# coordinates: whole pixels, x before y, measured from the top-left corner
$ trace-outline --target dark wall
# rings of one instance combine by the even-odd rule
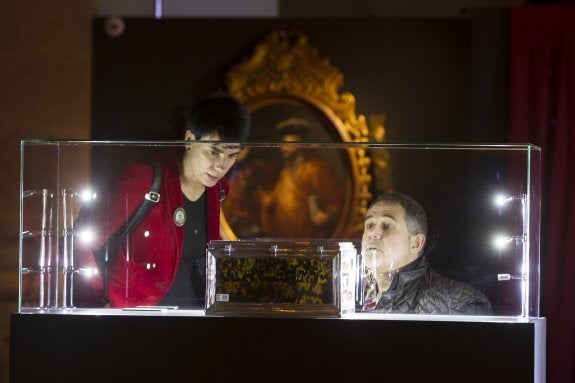
[[[502,111],[485,113],[484,108],[494,108],[491,104],[472,106],[471,100],[477,101],[475,94],[500,94],[490,88],[499,86],[483,81],[477,84],[470,81],[484,65],[474,65],[472,60],[485,60],[485,54],[472,55],[474,35],[490,28],[489,22],[478,29],[471,19],[395,19],[365,18],[353,19],[125,19],[125,32],[116,38],[103,33],[103,19],[96,19],[94,24],[93,139],[141,138],[152,139],[173,138],[173,123],[170,119],[178,116],[177,108],[189,105],[204,94],[226,88],[225,76],[230,67],[251,53],[253,48],[270,29],[278,27],[297,27],[309,36],[310,43],[344,75],[344,85],[341,91],[349,91],[356,97],[358,114],[386,113],[387,141],[485,141],[470,129],[474,114],[480,116],[489,115],[496,124],[503,120]],[[488,138],[498,138],[496,129]]]

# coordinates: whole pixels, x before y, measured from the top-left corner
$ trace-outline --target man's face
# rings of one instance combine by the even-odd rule
[[[381,201],[377,203],[370,208],[366,214],[364,230],[362,241],[362,254],[368,266],[375,267],[380,271],[392,271],[402,267],[413,261],[417,258],[425,240],[424,234],[410,235],[405,220],[405,212],[402,206],[396,203],[389,203]]]
[[[190,145],[190,150],[185,152],[183,163],[183,173],[186,178],[193,182],[199,182],[206,187],[212,187],[228,172],[235,162],[240,152],[240,148],[239,144],[198,143]],[[200,141],[220,141],[219,133],[203,136]],[[185,140],[196,140],[192,132],[188,130],[185,136]]]

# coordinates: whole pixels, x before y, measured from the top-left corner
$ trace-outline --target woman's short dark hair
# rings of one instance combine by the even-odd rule
[[[249,113],[243,104],[236,98],[224,93],[216,93],[205,97],[198,101],[191,110],[186,124],[185,125],[185,130],[189,130],[195,135],[196,139],[200,139],[206,135],[212,134],[218,132],[220,141],[241,142],[246,140],[248,136],[251,124],[251,118]]]
[[[378,202],[395,203],[403,207],[405,214],[405,219],[408,231],[409,231],[410,235],[423,234],[427,236],[428,226],[426,214],[422,206],[412,198],[404,194],[395,192],[390,192],[379,195],[371,204],[370,208]]]

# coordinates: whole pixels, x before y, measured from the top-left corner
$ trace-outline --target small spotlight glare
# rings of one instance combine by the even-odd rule
[[[85,278],[91,278],[99,274],[98,269],[96,268],[82,268],[75,271],[80,275],[81,275]]]
[[[96,199],[97,194],[91,190],[89,189],[83,189],[79,194],[80,197],[83,203],[84,201],[85,203],[90,202]]]
[[[498,207],[502,207],[504,206],[514,198],[501,194],[497,194],[494,198],[493,200],[495,205]]]
[[[78,232],[78,236],[83,244],[89,244],[93,242],[95,238],[95,231],[90,228],[86,228]]]
[[[493,244],[496,249],[501,250],[505,248],[508,244],[510,242],[514,239],[511,237],[503,235],[496,235],[493,240]]]

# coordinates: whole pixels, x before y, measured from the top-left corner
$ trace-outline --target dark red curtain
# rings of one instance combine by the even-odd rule
[[[575,383],[575,127],[575,6],[565,5],[548,6],[522,6],[510,9],[510,99],[509,118],[510,140],[514,142],[528,142],[542,147],[542,227],[541,248],[542,316],[547,317],[547,381],[555,383]]]

